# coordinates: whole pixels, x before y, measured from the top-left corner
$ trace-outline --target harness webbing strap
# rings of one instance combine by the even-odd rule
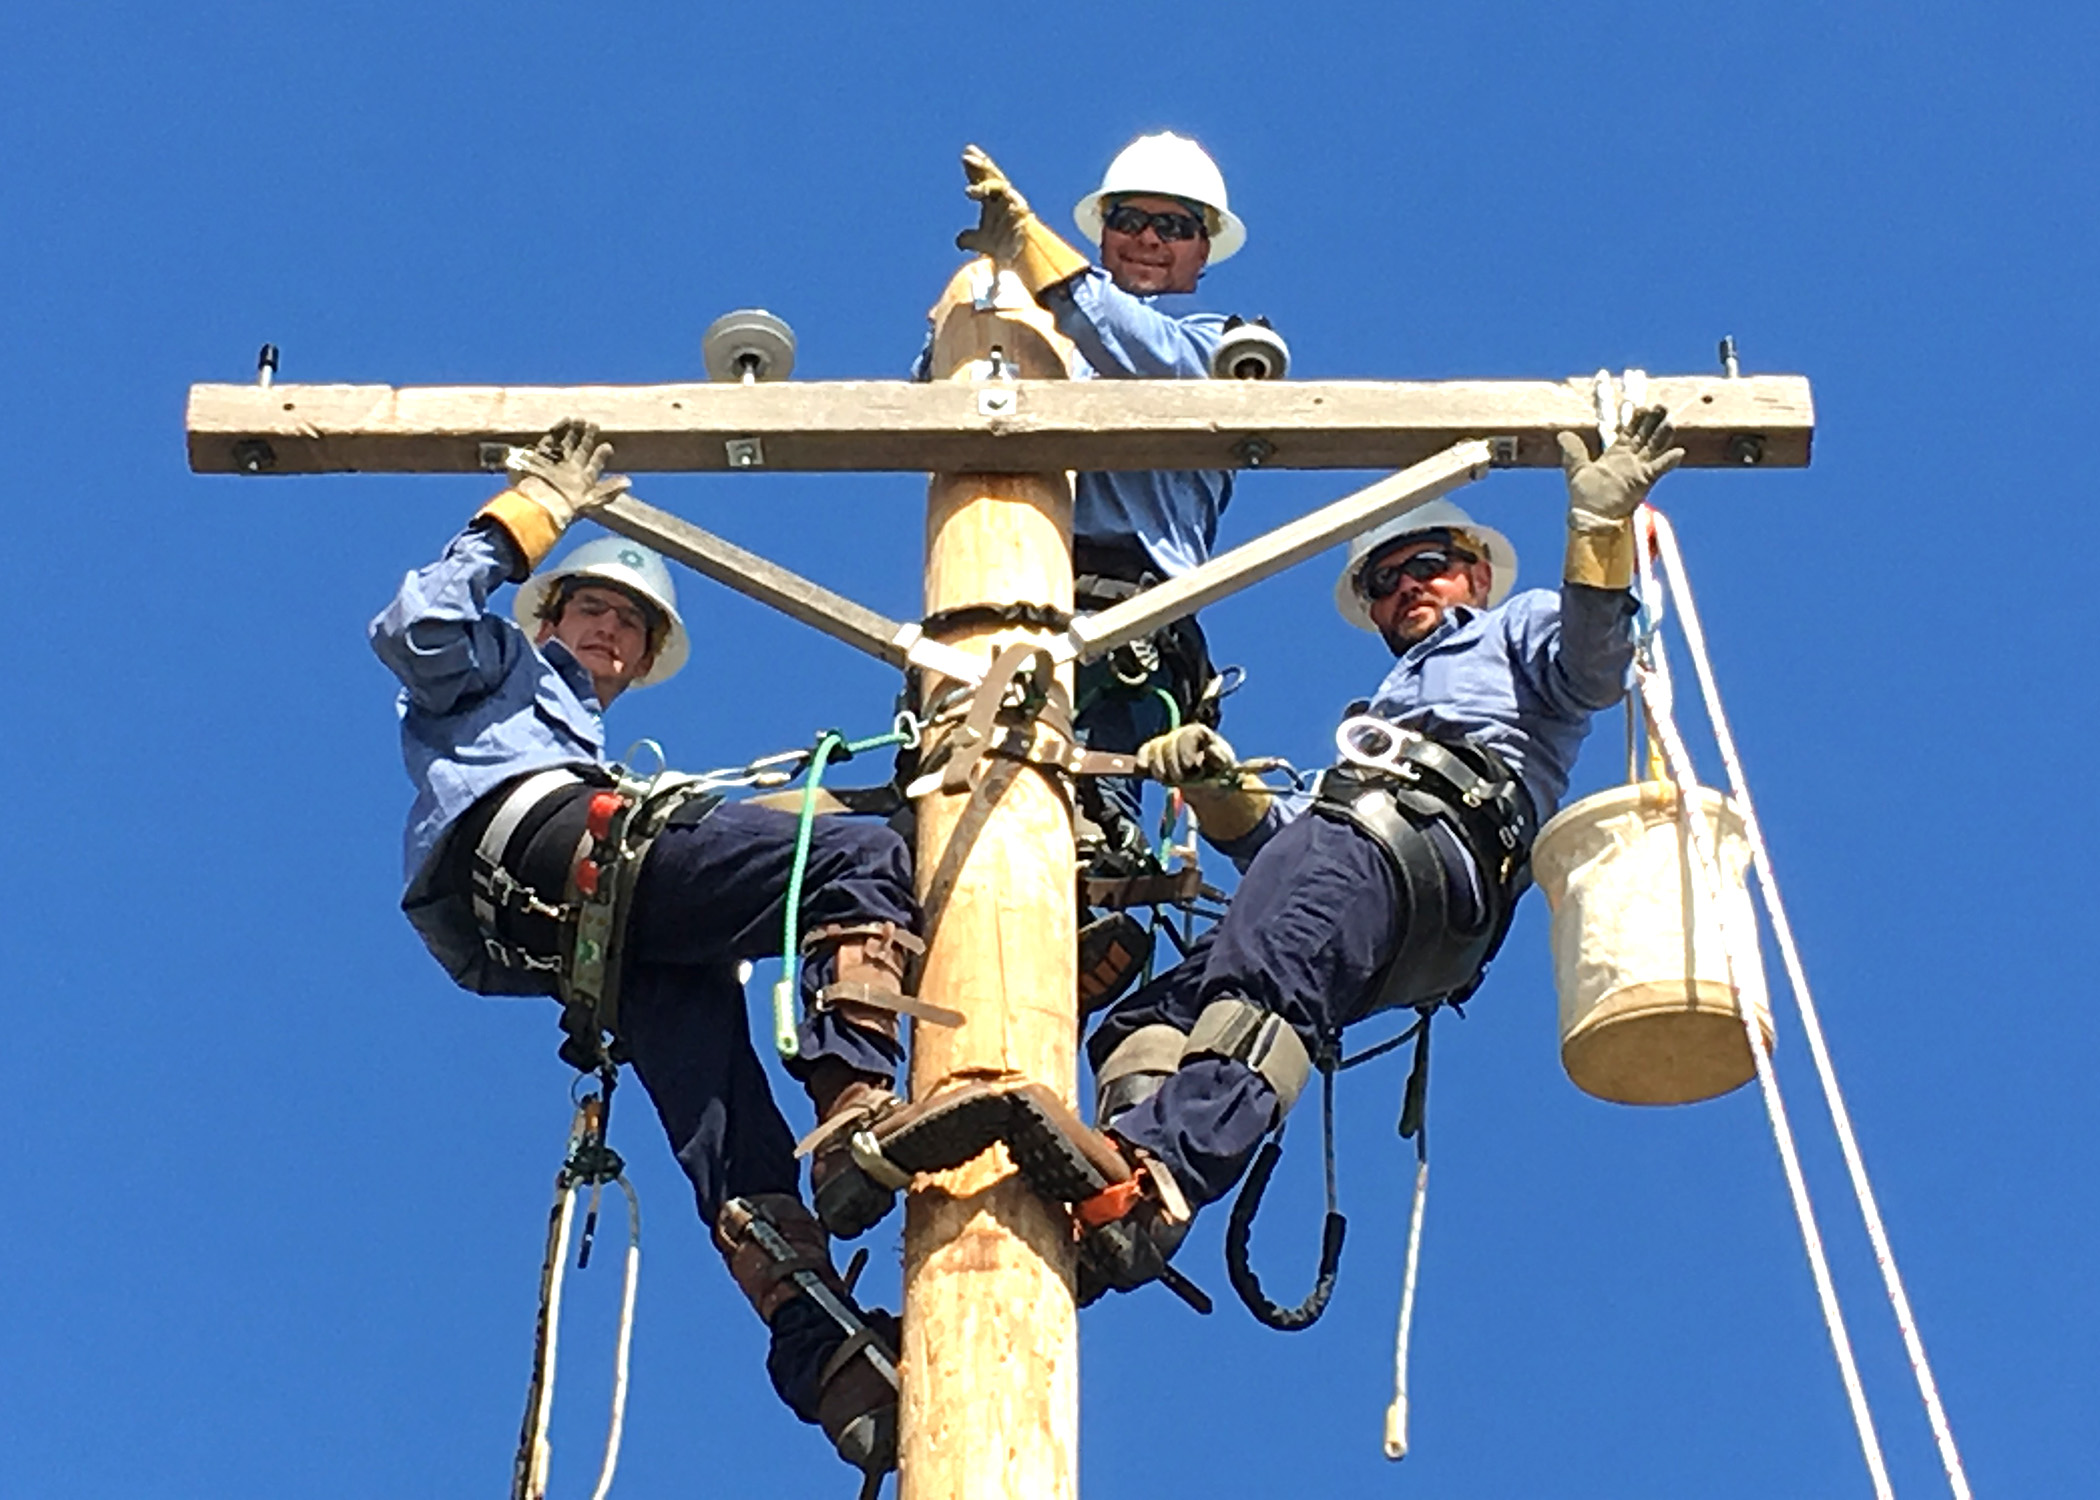
[[[1136,1074],[1170,1074],[1178,1068],[1191,1037],[1169,1024],[1161,1022],[1139,1027],[1117,1045],[1096,1071],[1097,1086],[1104,1090],[1121,1078]]]
[[[1155,1093],[1180,1066],[1189,1037],[1170,1024],[1160,1022],[1140,1027],[1118,1044],[1096,1070],[1096,1122],[1104,1128]]]
[[[1182,1060],[1205,1056],[1215,1056],[1239,1061],[1261,1075],[1277,1093],[1280,1113],[1289,1113],[1311,1075],[1313,1061],[1303,1042],[1283,1018],[1241,997],[1229,996],[1211,1002],[1199,1016],[1183,1047]]]

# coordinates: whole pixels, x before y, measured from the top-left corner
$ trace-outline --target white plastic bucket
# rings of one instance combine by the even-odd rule
[[[1745,874],[1751,855],[1738,808],[1721,792],[1699,788],[1696,803],[1720,867],[1723,901],[1713,902],[1675,787],[1662,781],[1620,786],[1562,809],[1538,835],[1532,854],[1532,873],[1550,905],[1563,1067],[1575,1085],[1597,1098],[1629,1104],[1684,1104],[1728,1093],[1756,1075],[1737,1006],[1738,992],[1751,1009],[1768,1053],[1774,1032]]]

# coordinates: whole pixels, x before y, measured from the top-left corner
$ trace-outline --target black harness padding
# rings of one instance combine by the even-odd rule
[[[570,780],[547,788],[521,813],[493,857],[482,846],[512,797],[534,794],[525,784],[543,773],[528,773],[483,796],[456,822],[444,850],[444,880],[474,911],[488,957],[510,969],[521,971],[562,1001],[563,1058],[582,1071],[594,1071],[619,1058],[617,1009],[628,914],[650,846],[661,831],[698,822],[722,802],[718,793],[692,793],[675,784],[663,792],[640,794],[599,766],[558,767]],[[588,825],[593,795],[618,787],[624,805],[608,838],[592,839]],[[586,856],[601,874],[595,895],[579,888],[575,874]],[[595,947],[582,942],[595,932],[600,935]]]
[[[509,782],[478,799],[450,830],[444,852],[446,886],[471,904],[477,899],[494,908],[495,924],[482,923],[483,938],[498,961],[545,976],[545,994],[558,994],[560,966],[567,954],[573,895],[569,880],[584,836],[590,794],[611,781],[587,766],[573,766],[577,780],[550,792],[526,812],[506,841],[497,869],[485,869],[479,851],[486,831],[522,777]]]
[[[1406,772],[1398,776],[1347,762],[1322,774],[1312,807],[1314,813],[1355,825],[1378,844],[1394,870],[1406,911],[1402,938],[1366,1008],[1354,1020],[1391,1009],[1435,1002],[1460,1004],[1475,991],[1507,933],[1517,899],[1529,881],[1528,860],[1534,821],[1528,794],[1492,751],[1463,741],[1458,747],[1418,738],[1400,750]],[[1483,908],[1475,913],[1454,913],[1445,862],[1430,831],[1438,823],[1461,843],[1479,873]]]

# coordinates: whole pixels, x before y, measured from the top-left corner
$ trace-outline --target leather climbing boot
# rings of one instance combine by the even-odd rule
[[[1200,1310],[1209,1310],[1167,1263],[1185,1237],[1193,1214],[1184,1196],[1163,1164],[1119,1139],[1090,1128],[1047,1085],[1029,1084],[1011,1092],[1007,1145],[1018,1171],[1039,1195],[1069,1206],[1079,1247],[1077,1301],[1086,1307],[1109,1290],[1130,1291],[1156,1280],[1164,1280]]]
[[[856,1237],[881,1220],[895,1205],[896,1194],[918,1174],[951,1169],[971,1160],[1006,1135],[1009,1111],[1008,1085],[975,1078],[941,1088],[926,1099],[905,1103],[887,1089],[857,1081],[842,1088],[821,1124],[797,1146],[797,1154],[810,1156],[814,1199],[824,1227],[844,1238]]]
[[[848,1337],[827,1360],[819,1376],[817,1421],[842,1459],[868,1476],[878,1476],[896,1468],[897,1434],[897,1392],[890,1380],[867,1355],[872,1348],[895,1370],[902,1329],[896,1316],[879,1308],[866,1314],[866,1330]]]
[[[853,1239],[883,1218],[894,1204],[894,1191],[855,1169],[850,1155],[850,1138],[903,1107],[888,1078],[866,1074],[835,1058],[820,1058],[803,1083],[819,1121],[817,1128],[799,1145],[797,1155],[811,1155],[811,1194],[818,1218],[832,1234]]]
[[[872,1478],[895,1468],[897,1395],[894,1373],[900,1339],[897,1318],[882,1310],[863,1312],[833,1266],[826,1232],[799,1200],[787,1194],[762,1194],[727,1201],[717,1217],[714,1237],[736,1283],[769,1327],[785,1305],[799,1298],[812,1298],[837,1325],[844,1337],[817,1373],[814,1417],[842,1459]]]

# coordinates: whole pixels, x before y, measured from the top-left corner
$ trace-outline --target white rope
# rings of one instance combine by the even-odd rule
[[[1419,1161],[1415,1178],[1395,1345],[1395,1384],[1394,1397],[1385,1418],[1384,1453],[1389,1460],[1401,1460],[1407,1455],[1409,1410],[1408,1381],[1409,1352],[1423,1222],[1426,1206],[1427,1158]]]
[[[1733,796],[1741,813],[1764,905],[1773,929],[1855,1195],[1926,1411],[1944,1471],[1956,1500],[1971,1500],[1971,1491],[1900,1274],[1835,1073],[1806,976],[1720,698],[1673,529],[1661,512],[1645,511],[1650,536],[1660,553],[1670,590],[1678,602],[1682,627]],[[1645,574],[1650,549],[1639,547]]]
[[[577,1188],[563,1176],[549,1235],[548,1255],[543,1271],[539,1337],[532,1380],[528,1420],[519,1455],[520,1471],[515,1491],[517,1500],[545,1500],[552,1446],[548,1437],[557,1360],[561,1302],[566,1266],[566,1247],[573,1222]]]
[[[539,1336],[528,1406],[528,1422],[522,1438],[513,1492],[514,1500],[545,1500],[551,1461],[550,1428],[554,1393],[562,1299],[568,1258],[569,1239],[581,1184],[564,1171],[558,1179],[556,1209],[551,1218],[547,1260],[543,1267]],[[623,1433],[639,1272],[640,1223],[638,1197],[632,1185],[622,1176],[615,1179],[626,1198],[629,1226],[607,1437],[593,1500],[606,1500],[615,1476]]]
[[[638,1196],[625,1177],[615,1179],[626,1197],[630,1232],[625,1259],[622,1305],[617,1336],[614,1379],[607,1439],[599,1478],[592,1500],[606,1500],[614,1479],[624,1425],[624,1411],[627,1398],[631,1341],[638,1286],[640,1230]]]
[[[1735,984],[1736,1001],[1824,1317],[1877,1500],[1893,1500],[1893,1491],[1860,1377],[1776,1077],[1753,1011],[1740,984]],[[1700,808],[1696,773],[1674,718],[1670,686],[1660,640],[1652,638],[1635,660],[1635,675],[1652,732],[1662,744],[1666,766],[1679,798],[1679,815],[1695,850],[1708,895],[1723,929],[1724,943],[1732,965],[1735,952],[1755,952],[1756,933],[1748,934],[1750,945],[1733,928],[1720,866]],[[1639,546],[1644,592],[1654,598],[1646,548]]]

